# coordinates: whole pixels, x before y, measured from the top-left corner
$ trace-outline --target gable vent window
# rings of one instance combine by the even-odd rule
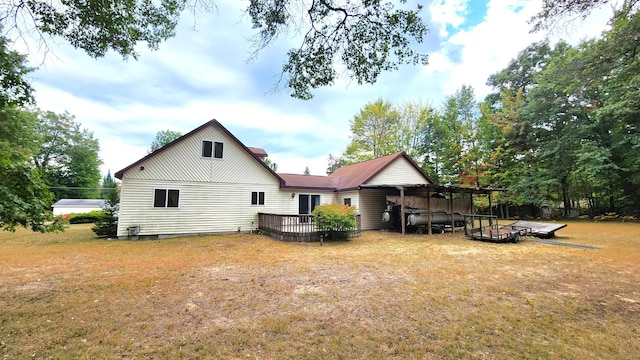
[[[214,158],[221,159],[223,158],[223,143],[219,142],[215,142],[204,140],[202,143],[202,157]]]
[[[254,205],[264,205],[265,201],[265,193],[263,192],[252,192],[251,200],[251,204]]]
[[[212,157],[213,144],[212,141],[206,141],[206,140],[202,142],[202,157]]]
[[[219,142],[215,142],[214,145],[214,157],[219,159],[223,158],[223,143]]]
[[[179,190],[165,189],[155,189],[154,194],[154,207],[158,208],[173,207],[179,207]]]

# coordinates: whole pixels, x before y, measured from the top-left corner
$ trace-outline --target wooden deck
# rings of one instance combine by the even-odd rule
[[[312,215],[286,215],[278,214],[258,213],[258,230],[263,233],[282,241],[302,242],[321,241],[321,230],[317,227]],[[353,229],[334,229],[334,231],[339,231],[352,232],[353,236],[357,236],[361,233],[360,216],[359,214],[356,219],[357,224],[357,228]]]

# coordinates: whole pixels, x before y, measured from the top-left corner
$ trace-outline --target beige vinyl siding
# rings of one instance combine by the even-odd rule
[[[242,148],[224,132],[212,124],[177,143],[170,148],[159,153],[133,168],[129,169],[124,175],[124,179],[148,179],[174,181],[197,182],[234,183],[255,184],[274,182],[275,177],[267,169],[260,165],[252,155]],[[223,159],[202,157],[202,144],[203,140],[223,143]]]
[[[337,194],[337,202],[340,204],[344,204],[344,199],[346,198],[350,198],[351,200],[351,205],[359,209],[359,192],[357,191],[349,191],[345,192],[341,192]]]
[[[386,224],[381,221],[382,214],[386,207],[386,197],[387,191],[380,189],[364,189],[359,191],[359,198],[358,205],[361,216],[361,224],[362,230],[373,230],[385,228]]]
[[[392,185],[415,184],[429,184],[428,179],[424,177],[422,173],[415,168],[407,159],[401,157],[377,174],[373,179],[366,183],[368,185]]]
[[[238,231],[248,231],[257,228],[257,212],[277,213],[292,202],[290,194],[281,192],[277,183],[269,184],[240,184],[218,183],[183,182],[129,179],[123,179],[121,208],[118,229],[118,236],[127,236],[127,227],[132,226],[140,226],[139,235],[166,235],[204,233],[220,233]],[[178,208],[157,208],[153,206],[154,189],[176,189],[180,191]],[[265,205],[251,205],[251,195],[252,191],[263,191],[265,195]]]
[[[292,212],[282,213],[280,214],[298,214],[299,208],[299,195],[320,195],[320,204],[326,204],[336,202],[336,195],[334,191],[324,191],[303,189],[299,190],[291,189],[286,189],[290,194],[295,192],[295,197],[293,202],[294,208],[285,208]]]

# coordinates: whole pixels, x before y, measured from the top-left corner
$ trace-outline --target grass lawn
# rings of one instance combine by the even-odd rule
[[[640,359],[640,224],[572,223],[557,233],[558,241],[600,247],[590,250],[538,243],[528,239],[518,244],[495,244],[465,240],[462,235],[406,235],[370,231],[346,243],[286,243],[255,235],[210,236],[136,242],[94,239],[89,225],[74,225],[61,234],[37,234],[22,230],[0,233],[0,355],[1,359],[50,358],[298,358],[347,359],[361,358],[480,359]]]

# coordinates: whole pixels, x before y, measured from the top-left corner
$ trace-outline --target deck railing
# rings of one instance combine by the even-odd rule
[[[258,230],[270,236],[283,241],[296,241],[301,242],[320,241],[321,232],[314,221],[314,215],[289,215],[262,213],[258,213]],[[335,231],[347,231],[352,232],[352,236],[359,236],[361,231],[360,215],[356,216],[356,228],[350,229],[335,229]]]

